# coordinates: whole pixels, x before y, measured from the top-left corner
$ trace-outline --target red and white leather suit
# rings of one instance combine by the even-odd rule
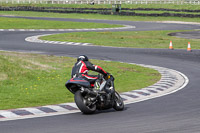
[[[94,65],[90,62],[89,61],[85,61],[79,60],[81,61],[76,62],[72,70],[71,76],[72,78],[77,77],[81,77],[85,79],[91,83],[91,85],[94,84],[94,83],[98,77],[97,75],[88,75],[88,71],[90,70],[98,72],[104,75],[105,77],[107,74],[107,72],[103,70],[100,66]]]

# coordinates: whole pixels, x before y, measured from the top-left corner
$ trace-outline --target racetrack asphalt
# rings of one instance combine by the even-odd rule
[[[117,112],[113,110],[102,111],[92,115],[84,115],[80,113],[39,118],[11,121],[0,122],[0,133],[75,133],[79,132],[84,133],[98,133],[102,132],[111,133],[176,133],[200,133],[200,89],[199,85],[200,77],[200,50],[193,50],[192,52],[188,52],[185,50],[151,49],[118,48],[93,46],[94,47],[63,45],[40,44],[28,42],[24,40],[26,37],[43,34],[48,34],[53,32],[25,32],[27,31],[21,32],[17,31],[15,32],[5,31],[0,33],[0,50],[33,52],[52,55],[76,57],[81,54],[87,54],[90,58],[108,60],[127,62],[165,67],[179,71],[185,74],[190,80],[189,84],[183,89],[173,94],[150,100],[127,105],[125,111]],[[112,21],[100,20],[86,20],[70,19],[70,21],[88,21],[130,25],[136,26],[136,28],[130,30],[172,30],[199,29],[200,26],[196,25],[178,24],[168,24],[148,22]],[[66,22],[69,19],[59,19]],[[31,18],[35,20],[39,18]]]
[[[191,39],[200,39],[200,32],[198,29],[197,31],[193,31],[181,32],[170,33],[169,35],[178,37],[182,38]]]

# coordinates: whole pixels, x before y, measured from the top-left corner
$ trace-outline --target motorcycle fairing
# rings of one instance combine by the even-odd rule
[[[81,86],[88,88],[90,88],[90,83],[86,80],[82,78],[76,77],[74,78],[73,78],[67,81],[65,85],[72,93],[74,93],[79,89],[80,89]]]

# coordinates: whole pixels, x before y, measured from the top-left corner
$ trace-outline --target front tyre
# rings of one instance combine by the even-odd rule
[[[115,93],[114,106],[113,107],[116,111],[120,111],[124,110],[124,103],[120,95],[116,92]]]
[[[95,103],[94,105],[89,101],[89,97],[87,97],[87,95],[85,96],[84,97],[80,91],[79,89],[78,92],[77,90],[74,97],[75,101],[75,102],[78,107],[81,111],[82,112],[85,114],[91,114],[95,112],[96,111],[96,107]]]

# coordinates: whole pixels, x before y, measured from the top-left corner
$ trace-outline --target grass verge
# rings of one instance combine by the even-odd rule
[[[32,54],[21,53],[7,52],[0,52],[0,101],[0,110],[4,109],[21,108],[23,107],[38,106],[50,104],[55,104],[69,102],[73,102],[73,95],[66,89],[64,85],[67,80],[70,79],[70,75],[72,67],[76,60],[77,59],[66,57],[61,57],[44,55]],[[145,87],[151,85],[160,80],[160,74],[156,71],[152,69],[146,68],[141,67],[136,65],[132,65],[124,63],[92,60],[93,63],[101,66],[107,71],[113,74],[115,78],[115,85],[118,91],[121,92],[128,91]]]
[[[169,48],[169,44],[170,40],[172,41],[174,45],[173,45],[175,49],[187,49],[187,45],[188,41],[191,42],[192,48],[193,49],[200,49],[199,40],[200,39],[187,39],[179,38],[166,35],[172,32],[180,32],[178,31],[126,31],[122,32],[102,32],[72,33],[58,34],[54,35],[46,36],[39,38],[44,40],[59,41],[79,42],[86,43],[91,43],[95,45],[110,46],[121,47],[142,48]]]
[[[25,19],[21,18],[12,18],[0,17],[0,29],[75,29],[92,28],[106,28],[123,27],[120,25],[105,24],[101,23],[95,23],[77,22],[62,21],[58,21],[40,20]]]
[[[9,15],[33,17],[44,17],[61,18],[67,18],[84,19],[99,19],[114,20],[131,21],[176,21],[193,22],[200,22],[200,19],[198,18],[190,18],[172,17],[155,17],[145,16],[147,17],[139,16],[125,16],[113,15],[109,15],[91,14],[80,14],[70,13],[72,14],[56,13],[35,12],[25,11],[0,11],[0,15]]]

